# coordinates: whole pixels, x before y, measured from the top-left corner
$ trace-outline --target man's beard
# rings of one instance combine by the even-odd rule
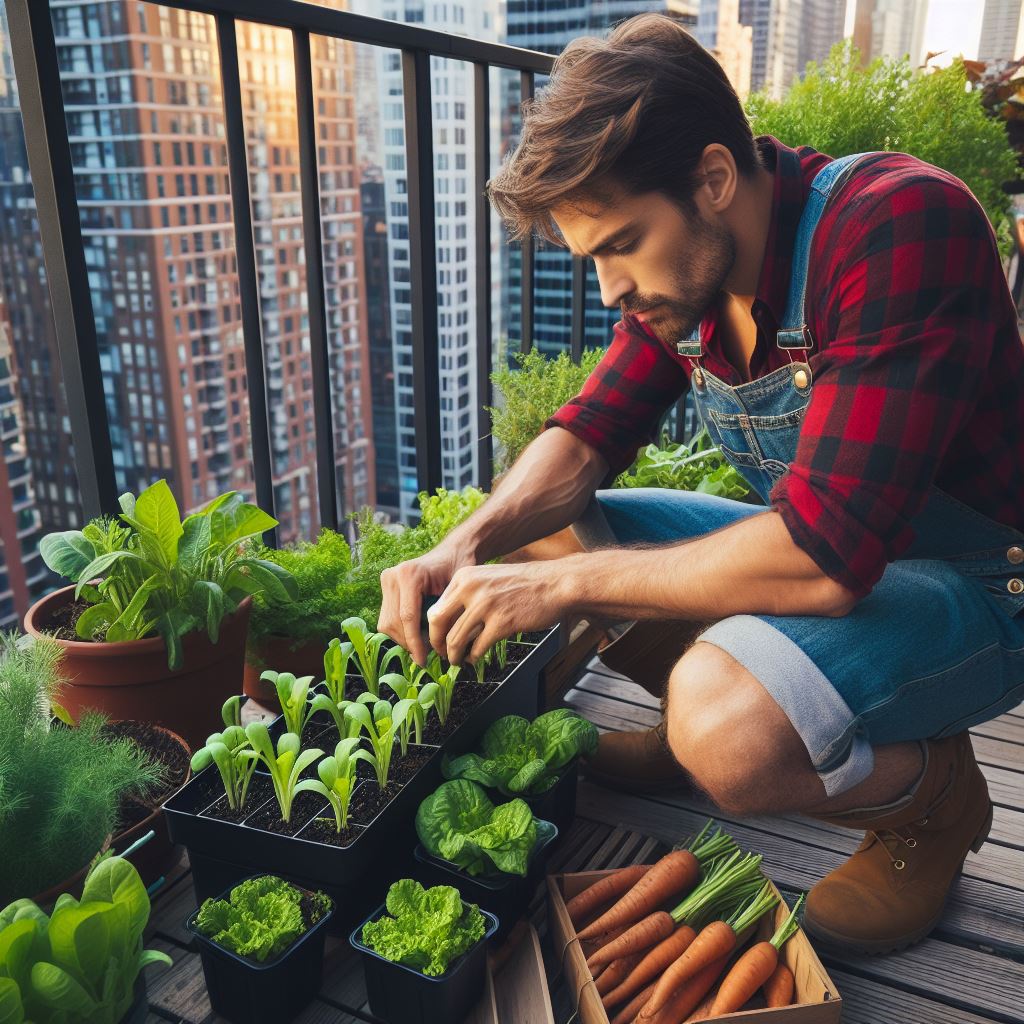
[[[673,344],[690,336],[698,327],[716,301],[735,263],[736,243],[730,231],[695,214],[687,217],[691,236],[688,253],[680,253],[670,270],[676,295],[685,297],[670,298],[656,294],[634,293],[621,303],[623,316],[658,308],[656,315],[645,322],[661,341]]]

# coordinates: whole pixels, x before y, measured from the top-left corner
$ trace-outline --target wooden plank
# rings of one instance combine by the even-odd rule
[[[147,976],[148,997],[150,1005],[167,1014],[178,1015],[191,1021],[204,1022],[213,1015],[208,998],[200,959],[197,954],[185,951],[172,942],[156,937],[149,942],[149,948],[161,949],[173,958],[174,964],[155,977]]]
[[[537,933],[532,926],[528,925],[520,942],[494,978],[494,992],[497,1009],[495,1020],[504,1024],[554,1024],[543,958]]]
[[[993,1024],[993,1018],[984,1016],[890,987],[883,983],[851,974],[840,968],[830,968],[829,973],[843,997],[843,1024],[879,1024],[883,1022],[899,1022],[903,1024]]]
[[[557,707],[562,697],[575,683],[591,658],[598,644],[604,637],[604,630],[591,625],[584,620],[580,622],[574,630],[565,648],[558,652],[541,671],[541,683],[546,708]]]
[[[1010,771],[1005,769],[983,764],[981,769],[987,781],[991,798],[993,802],[1001,806],[1013,809],[1024,810],[1024,781],[1020,773]]]
[[[1004,715],[997,718],[978,724],[971,729],[972,733],[978,734],[1015,743],[1021,746],[1021,756],[1024,761],[1024,720]]]
[[[1024,748],[1005,740],[992,738],[972,732],[971,737],[976,757],[979,763],[991,765],[1012,771],[1024,772]]]
[[[999,949],[1024,958],[1019,892],[962,877],[952,890],[939,933],[979,947]],[[706,818],[704,810],[694,811],[640,796],[620,794],[581,781],[578,802],[578,814],[600,821],[614,822],[619,828],[640,831],[670,844],[700,828]],[[763,854],[765,871],[780,886],[793,890],[806,890],[845,860],[845,854],[835,849],[800,844],[773,833],[754,829],[745,824],[729,823],[729,831],[740,845]]]

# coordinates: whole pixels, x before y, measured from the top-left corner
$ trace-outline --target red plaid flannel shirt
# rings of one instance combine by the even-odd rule
[[[794,539],[825,573],[862,598],[914,539],[909,520],[920,510],[932,483],[990,518],[1024,530],[1024,353],[1016,315],[987,216],[966,186],[956,177],[906,154],[886,153],[862,162],[828,205],[816,231],[809,264],[806,315],[817,344],[809,359],[814,382],[794,461],[769,495]],[[687,389],[691,364],[632,318],[617,325],[609,349],[579,394],[546,423],[567,429],[601,453],[615,474],[628,466],[641,446],[653,441],[661,416]],[[757,143],[775,177],[774,208],[752,315],[758,330],[750,371],[755,380],[790,361],[774,342],[787,295],[793,246],[802,209],[815,173],[832,159],[806,146],[794,150],[765,135]],[[713,310],[703,322],[704,365],[731,385],[743,381],[724,356]]]

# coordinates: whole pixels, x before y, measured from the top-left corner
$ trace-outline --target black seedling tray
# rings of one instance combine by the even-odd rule
[[[469,750],[493,721],[509,713],[531,718],[538,713],[539,673],[560,648],[559,628],[553,628],[489,695],[471,711],[468,717],[348,847],[341,848],[293,836],[287,836],[200,815],[222,792],[214,765],[202,771],[163,805],[171,841],[187,846],[197,900],[201,901],[254,874],[273,873],[306,888],[324,890],[336,902],[331,931],[346,930],[382,900],[389,884],[412,864],[412,850],[416,841],[414,818],[420,802],[444,781],[439,768],[443,749]],[[476,686],[472,680],[461,680],[459,686]],[[209,778],[217,779],[211,798]],[[397,747],[392,765],[399,760]],[[329,812],[325,801],[322,815]]]

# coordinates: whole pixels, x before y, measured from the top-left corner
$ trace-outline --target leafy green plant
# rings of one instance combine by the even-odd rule
[[[496,806],[487,797],[483,789],[474,782],[461,779],[443,783],[421,803],[416,816],[417,833],[425,849],[432,855],[450,862],[474,876],[496,871],[525,876],[530,856],[538,840],[549,838],[553,833],[553,825],[536,820],[525,800],[518,799]]]
[[[650,487],[688,490],[712,494],[741,501],[749,494],[751,489],[741,474],[727,461],[719,448],[713,444],[706,428],[702,428],[688,444],[675,444],[665,441],[661,447],[652,444],[646,447],[629,470],[618,477],[614,486],[623,487]]]
[[[285,733],[280,736],[275,750],[266,725],[260,721],[248,724],[245,731],[252,749],[242,752],[242,756],[260,760],[270,775],[274,791],[281,813],[282,821],[289,822],[295,797],[301,792],[316,789],[315,780],[300,780],[301,773],[325,753],[320,748],[302,749],[300,737],[293,733]]]
[[[400,700],[392,706],[388,701],[377,699],[372,693],[365,693],[356,701],[345,702],[343,709],[344,716],[357,723],[369,742],[372,752],[364,750],[357,751],[355,756],[370,763],[374,770],[379,788],[383,791],[387,786],[393,749],[400,729],[408,716],[413,700]]]
[[[463,903],[458,890],[449,886],[436,886],[426,890],[418,881],[403,879],[391,884],[386,899],[386,915],[365,924],[361,936],[363,943],[384,958],[412,968],[428,976],[443,975],[454,961],[483,938],[486,930],[485,919],[476,905]]]
[[[457,665],[451,665],[445,670],[440,657],[436,651],[431,651],[428,657],[426,671],[437,687],[432,704],[443,727],[451,710],[454,689],[461,667]]]
[[[317,766],[320,784],[311,786],[310,790],[318,793],[328,800],[334,812],[336,830],[339,834],[348,827],[348,814],[351,798],[357,783],[356,771],[361,737],[353,737],[340,740],[336,746],[334,754],[323,758]]]
[[[301,737],[312,713],[310,692],[314,677],[310,676],[296,677],[293,673],[264,670],[259,678],[273,683],[280,704],[287,731]]]
[[[528,353],[515,353],[516,368],[504,366],[492,373],[491,378],[497,398],[497,407],[488,409],[492,418],[492,435],[498,443],[495,458],[495,470],[497,474],[509,469],[525,448],[542,432],[545,421],[563,405],[577,395],[604,353],[602,349],[588,349],[583,352],[579,365],[573,363],[568,353],[562,351],[556,358],[547,358],[535,348]]]
[[[91,605],[76,622],[76,632],[84,639],[101,639],[109,643],[138,639],[156,632],[166,641],[169,669],[179,669],[182,663],[182,636],[204,627],[211,642],[217,643],[222,618],[235,611],[246,596],[262,594],[272,601],[289,602],[298,593],[293,578],[279,565],[245,553],[245,542],[276,526],[277,521],[233,491],[225,493],[182,521],[175,498],[165,480],[158,480],[136,498],[128,492],[120,496],[121,518],[128,528],[108,519],[93,520],[84,529],[52,533],[41,539],[40,552],[51,570],[76,582],[75,595]]]
[[[328,695],[320,693],[314,696],[310,709],[312,715],[320,713],[326,713],[332,718],[339,734],[339,738],[358,736],[361,730],[360,724],[356,721],[345,716],[345,707],[356,702],[345,700],[336,703]]]
[[[369,690],[376,698],[379,694],[379,681],[381,670],[381,652],[384,644],[390,642],[386,634],[369,630],[365,621],[357,616],[351,616],[343,621],[341,625],[352,645],[358,668]]]
[[[545,792],[555,784],[562,769],[578,756],[591,754],[596,750],[598,734],[593,724],[568,709],[561,708],[544,713],[531,722],[519,716],[511,715],[498,719],[486,730],[481,739],[482,754],[470,753],[450,760],[446,755],[442,762],[442,772],[447,779],[467,779],[509,795],[534,795]]]
[[[344,641],[336,637],[331,639],[324,656],[324,664],[325,682],[329,696],[336,704],[342,702],[345,698],[345,681],[349,665],[354,652],[354,645],[350,642]]]
[[[145,966],[154,963],[172,964],[164,952],[143,949],[142,936],[150,915],[150,901],[145,887],[133,865],[119,857],[107,856],[96,862],[85,879],[81,902],[66,892],[59,897],[49,917],[29,899],[20,898],[0,911],[0,1021],[8,1024],[118,1024],[132,1005],[136,979]]]
[[[914,69],[907,59],[878,58],[863,69],[859,51],[848,41],[836,44],[823,64],[809,63],[803,75],[779,101],[761,92],[750,96],[745,107],[756,134],[772,134],[788,146],[808,145],[835,158],[865,151],[898,151],[908,153],[947,171],[963,181],[980,201],[993,225],[1004,257],[1012,251],[1010,198],[1001,185],[1017,176],[1016,158],[1003,123],[986,116],[980,91],[968,91],[966,73],[961,59],[949,67],[922,73]]]
[[[265,875],[245,880],[233,888],[226,899],[206,899],[197,913],[194,925],[197,931],[235,954],[263,963],[280,955],[315,924],[333,909],[332,900],[322,892],[309,893],[275,876]]]
[[[434,705],[438,684],[431,682],[421,687],[424,671],[420,669],[412,680],[394,672],[381,676],[381,683],[388,686],[400,700],[410,700],[409,712],[399,728],[399,740],[402,756],[405,756],[411,736],[417,744],[422,743],[422,734],[427,712]]]
[[[238,724],[228,724],[222,732],[214,733],[209,736],[204,747],[196,751],[191,760],[192,773],[199,773],[211,764],[215,764],[223,784],[229,807],[236,812],[245,806],[249,787],[257,762],[249,754],[252,748],[245,730]],[[232,722],[232,715],[226,711],[234,698],[225,704],[224,720]]]
[[[303,540],[275,549],[255,540],[250,544],[249,555],[274,564],[288,573],[295,582],[296,594],[294,601],[287,605],[270,601],[262,594],[254,597],[249,629],[250,661],[258,663],[260,642],[270,637],[291,637],[299,643],[312,639],[326,645],[336,629],[338,621],[353,612],[353,588],[349,578],[353,555],[342,534],[323,527],[314,542]]]
[[[146,799],[163,779],[165,773],[129,738],[110,738],[105,732],[106,718],[93,714],[84,715],[77,726],[51,725],[50,704],[58,695],[62,647],[49,638],[35,638],[0,632],[0,879],[0,904],[53,887],[86,867],[118,827],[120,802],[129,798]]]

